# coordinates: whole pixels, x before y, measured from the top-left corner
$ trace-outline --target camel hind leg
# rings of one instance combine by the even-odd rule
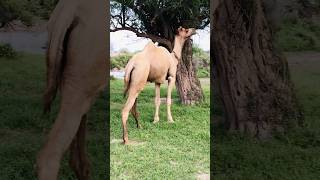
[[[72,168],[76,175],[78,180],[88,180],[89,178],[89,170],[90,166],[89,161],[87,154],[86,143],[87,117],[85,114],[82,118],[78,131],[71,144],[69,150],[70,148],[70,158],[69,163],[71,168]]]
[[[172,99],[171,98],[172,90],[175,84],[175,77],[170,76],[168,79],[168,83],[167,98],[167,119],[169,123],[173,123],[174,122],[172,117],[171,110]]]
[[[60,162],[64,153],[70,145],[78,130],[83,115],[89,110],[93,97],[89,97],[81,93],[75,93],[77,90],[68,84],[62,88],[62,96],[60,109],[57,117],[52,128],[49,133],[47,140],[44,146],[41,150],[37,160],[37,164],[38,180],[56,180],[58,176],[58,172],[60,167]]]
[[[141,129],[142,128],[141,124],[140,124],[138,119],[139,117],[139,112],[137,110],[137,102],[138,98],[136,98],[133,106],[131,110],[131,112],[136,122],[137,128]]]
[[[155,84],[155,112],[154,119],[153,123],[155,123],[159,122],[159,108],[161,103],[160,94],[160,85],[162,84],[156,83]]]
[[[129,143],[128,136],[127,122],[129,114],[129,112],[133,107],[136,101],[136,99],[141,91],[140,89],[136,88],[133,86],[132,85],[129,89],[128,93],[128,97],[126,102],[122,110],[122,120],[123,136],[123,140],[124,144],[128,144]]]

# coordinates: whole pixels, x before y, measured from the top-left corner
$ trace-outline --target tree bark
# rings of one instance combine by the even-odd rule
[[[200,82],[196,75],[196,70],[194,65],[192,61],[192,40],[187,40],[185,43],[182,53],[182,59],[178,64],[176,80],[176,88],[182,104],[188,105],[192,105],[200,102],[203,101],[204,97]]]
[[[273,46],[272,35],[271,31],[263,11],[261,0],[222,0],[213,14],[213,32],[211,41],[213,49],[213,55],[218,84],[219,93],[222,99],[227,127],[232,131],[236,130],[260,138],[267,138],[272,136],[272,132],[277,131],[283,132],[291,127],[296,127],[302,123],[303,116],[298,104],[289,75],[287,60],[283,56],[278,54]]]

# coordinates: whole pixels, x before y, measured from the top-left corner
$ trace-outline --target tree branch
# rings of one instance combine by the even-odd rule
[[[161,44],[162,44],[166,45],[170,50],[174,49],[172,47],[172,42],[171,44],[170,40],[165,39],[155,35],[144,33],[142,33],[135,29],[130,27],[120,27],[118,28],[110,29],[110,32],[114,32],[122,30],[127,30],[135,33],[138,37],[142,37],[151,39],[152,41],[157,42]]]

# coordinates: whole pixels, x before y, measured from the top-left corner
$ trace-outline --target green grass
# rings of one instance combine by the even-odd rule
[[[217,123],[214,124],[214,132],[213,137],[215,142],[213,145],[214,152],[212,161],[214,165],[213,168],[214,177],[216,180],[225,179],[241,179],[248,180],[263,179],[300,180],[319,179],[320,175],[320,82],[320,72],[319,74],[320,64],[319,53],[306,52],[302,53],[288,53],[292,79],[295,84],[297,95],[304,109],[305,117],[305,127],[295,129],[284,135],[278,135],[268,141],[262,142],[248,137],[235,134],[228,134],[224,132],[221,124]],[[215,118],[218,119],[223,115],[220,104],[214,107]]]
[[[320,26],[314,23],[308,21],[304,19],[288,19],[283,22],[275,34],[275,46],[284,51],[305,51],[307,50],[320,51]]]
[[[45,59],[43,55],[20,54],[16,59],[8,59],[0,58],[0,138],[0,179],[15,180],[36,179],[35,164],[36,155],[44,141],[45,136],[51,127],[57,112],[57,102],[55,102],[53,110],[49,115],[42,115],[42,95],[45,85]],[[106,147],[106,123],[107,119],[106,108],[106,96],[101,96],[88,115],[88,147],[91,164],[91,178],[98,180],[105,178],[107,163],[104,150]],[[66,157],[63,162],[59,179],[75,179],[75,177],[69,168]]]
[[[121,120],[121,109],[125,101],[122,94],[123,90],[123,85],[122,80],[111,80],[110,102],[111,114],[111,146],[110,150],[111,168],[111,179],[194,179],[199,174],[205,173],[209,174],[210,159],[209,155],[210,151],[209,114],[209,109],[210,105],[209,100],[209,85],[203,86],[206,97],[205,102],[196,106],[183,106],[177,102],[177,95],[175,89],[172,95],[173,97],[172,113],[175,123],[169,124],[166,118],[166,107],[163,102],[160,107],[160,122],[157,124],[153,124],[154,106],[154,84],[148,84],[139,96],[138,101],[138,110],[140,113],[140,119],[143,129],[136,129],[134,118],[130,115],[128,120],[129,140],[137,141],[142,143],[135,145],[126,145],[121,144],[122,135]],[[166,84],[161,87],[161,96],[165,98],[166,92]]]

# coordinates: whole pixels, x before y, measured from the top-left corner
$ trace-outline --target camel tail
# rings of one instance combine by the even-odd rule
[[[131,78],[132,72],[134,69],[133,63],[129,61],[129,63],[127,65],[125,69],[124,84],[124,97],[126,96],[130,87]]]
[[[61,83],[62,75],[64,68],[66,53],[66,48],[68,41],[69,35],[71,31],[73,22],[74,21],[75,7],[77,5],[68,5],[69,1],[60,1],[53,12],[50,19],[48,23],[48,40],[46,58],[46,66],[47,70],[46,75],[46,87],[43,98],[44,102],[44,114],[50,111],[52,103],[56,96],[57,92],[60,87]]]

